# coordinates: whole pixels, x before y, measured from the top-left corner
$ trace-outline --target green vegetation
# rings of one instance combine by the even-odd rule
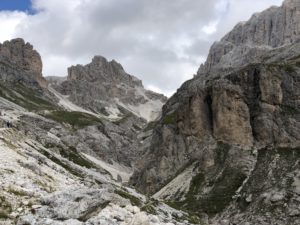
[[[16,146],[13,144],[12,143],[12,142],[4,138],[0,137],[0,140],[4,142],[8,147],[12,149],[16,149],[18,147]]]
[[[184,219],[188,220],[189,223],[194,224],[201,224],[199,225],[203,224],[203,223],[200,218],[196,215],[192,214],[190,214]]]
[[[12,102],[25,108],[30,111],[47,110],[51,110],[55,108],[54,104],[49,101],[45,100],[42,96],[42,95],[41,91],[37,89],[35,90],[32,89],[27,87],[20,83],[15,83],[13,84],[9,87],[0,83],[0,96]]]
[[[190,202],[192,202],[195,197],[199,192],[199,190],[201,186],[201,184],[205,181],[205,177],[203,173],[198,173],[197,175],[193,177],[191,182],[190,184],[190,188],[186,196],[186,200]]]
[[[151,121],[151,123],[150,121],[144,129],[144,132],[146,132],[150,130],[153,130],[157,124],[157,121]]]
[[[231,168],[227,167],[223,172],[221,177],[215,181],[214,185],[212,189],[208,195],[204,196],[203,197],[200,202],[202,203],[199,207],[205,212],[209,214],[215,214],[220,212],[229,204],[232,199],[232,196],[234,196],[237,189],[241,186],[243,182],[246,177],[239,169]]]
[[[78,153],[77,149],[73,147],[69,147],[68,149],[64,149],[61,147],[59,147],[59,151],[62,157],[66,158],[74,163],[83,167],[89,168],[97,168],[93,163],[86,159]]]
[[[216,161],[222,165],[223,164],[224,164],[227,157],[229,151],[231,147],[230,145],[221,141],[219,141],[217,142],[216,155]]]
[[[164,116],[163,121],[163,123],[167,125],[170,124],[175,124],[176,120],[176,115],[174,112],[170,114],[166,114],[168,115]]]
[[[53,155],[52,155],[48,152],[43,150],[40,152],[53,162],[59,165],[68,171],[72,174],[78,177],[82,177],[81,173],[80,173],[76,170],[70,166],[66,163],[63,162],[59,159]]]
[[[185,196],[185,200],[182,201],[168,202],[169,205],[177,209],[183,210],[191,214],[196,213],[204,212],[210,215],[213,215],[222,211],[230,202],[235,194],[236,190],[240,187],[246,177],[239,168],[235,168],[226,166],[226,161],[230,149],[230,145],[222,142],[218,142],[217,145],[215,159],[217,167],[215,173],[220,175],[212,180],[208,180],[205,178],[205,174],[201,171],[194,176],[191,181],[189,190]],[[208,193],[204,194],[202,192],[203,187],[206,187],[207,185],[211,186],[211,189]]]
[[[36,180],[33,182],[37,185],[43,190],[49,193],[53,193],[55,190],[51,185],[50,187],[50,183],[46,178],[45,181],[37,180]]]
[[[290,64],[284,64],[283,67],[285,71],[289,73],[293,73],[297,71],[296,70],[294,66]]]
[[[163,183],[161,186],[163,187],[167,185],[175,178],[189,167],[196,161],[193,160],[189,160],[191,161],[187,161],[189,162],[187,163],[178,170],[175,175],[169,178],[165,181]]]
[[[10,186],[7,191],[8,192],[17,196],[27,196],[28,195],[25,191],[21,190],[18,190]]]
[[[281,114],[286,115],[292,115],[290,116],[296,115],[300,113],[297,109],[291,106],[287,105],[282,105],[281,108]]]
[[[114,124],[119,125],[126,122],[129,118],[133,116],[133,114],[132,113],[128,113],[125,115],[120,119],[116,121],[114,121]]]
[[[68,171],[72,174],[78,177],[82,177],[81,173],[80,173],[76,170],[70,166],[66,163],[63,162],[59,159],[53,155],[51,154],[47,151],[43,149],[38,149],[34,147],[36,146],[33,146],[29,143],[27,142],[25,143],[38,151],[54,163],[61,166],[62,167]]]
[[[0,196],[0,220],[1,220],[5,219],[4,220],[9,218],[9,215],[12,211],[12,207],[10,203],[8,202],[4,196]]]
[[[65,123],[69,124],[74,128],[84,128],[84,127],[102,123],[101,119],[95,116],[91,115],[87,113],[72,111],[74,112],[62,111],[53,111],[48,114],[45,115],[45,117],[51,119],[60,123]]]
[[[120,190],[115,190],[115,193],[119,195],[124,198],[129,199],[132,205],[137,206],[139,206],[139,208],[142,204],[141,200],[138,198],[132,195],[127,192]]]
[[[171,207],[178,210],[183,210],[188,214],[181,218],[177,218],[176,220],[180,221],[187,220],[189,223],[194,224],[203,224],[201,220],[198,215],[196,215],[193,211],[198,210],[200,209],[196,208],[192,211],[187,210],[186,208],[183,208],[183,202],[166,202],[166,204],[167,204]]]
[[[300,158],[300,147],[295,147],[297,148],[277,148],[276,151],[281,157],[290,158],[292,159],[296,159]]]
[[[155,208],[152,204],[146,204],[148,205],[144,205],[141,209],[141,211],[144,211],[148,213],[153,215],[157,215],[158,214]]]
[[[9,217],[8,213],[1,211],[0,212],[0,220],[3,219],[8,219]]]
[[[196,197],[198,195],[201,186],[205,180],[205,177],[203,173],[198,173],[197,175],[193,177],[191,181],[189,190],[185,197],[185,199],[184,201],[180,201],[168,202],[167,204],[176,209],[189,211],[193,212],[194,210],[198,208],[198,202],[199,202]]]

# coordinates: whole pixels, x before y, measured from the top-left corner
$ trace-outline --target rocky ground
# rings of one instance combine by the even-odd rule
[[[131,172],[130,167],[126,168],[125,164],[111,163],[104,162],[99,156],[93,156],[86,153],[80,153],[73,149],[73,151],[69,149],[64,152],[60,147],[67,149],[66,143],[60,134],[64,133],[68,128],[61,124],[57,124],[50,120],[4,99],[0,98],[1,113],[0,120],[0,155],[1,161],[0,165],[1,189],[0,199],[1,203],[0,210],[0,216],[1,224],[17,224],[21,225],[30,224],[42,225],[49,224],[62,224],[66,225],[81,224],[168,224],[187,224],[194,218],[186,213],[174,209],[156,200],[144,196],[131,189],[121,185],[128,180]],[[9,120],[13,124],[13,128],[7,128],[4,122]],[[57,130],[63,131],[58,134]],[[52,127],[49,131],[47,127]]]

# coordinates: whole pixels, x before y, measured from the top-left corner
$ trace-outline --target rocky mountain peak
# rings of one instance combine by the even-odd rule
[[[47,83],[44,79],[42,75],[42,62],[40,54],[35,50],[34,50],[32,45],[20,38],[9,41],[5,41],[2,45],[0,42],[0,61],[4,64],[9,64],[12,68],[21,70],[25,71],[26,75],[24,75],[23,79],[32,79],[39,83],[40,87],[46,87]],[[5,74],[7,73],[1,73],[1,79],[11,79],[16,78],[11,76],[9,78]]]
[[[285,0],[283,3],[284,6],[287,7],[299,7],[300,6],[300,2],[297,0]]]
[[[122,65],[114,60],[108,61],[104,56],[95,56],[89,64],[72,66],[68,70],[68,76],[66,81],[55,85],[54,82],[52,82],[55,89],[62,94],[69,96],[69,100],[82,107],[102,114],[116,118],[132,113],[149,121],[155,119],[160,114],[162,105],[166,102],[167,98],[160,94],[155,93],[144,88],[141,80],[136,77],[126,73]]]
[[[0,44],[0,54],[2,59],[4,59],[8,60],[13,63],[25,70],[34,72],[38,75],[42,76],[42,62],[41,58],[39,54],[36,50],[34,50],[32,45],[20,38],[18,38],[10,41],[6,41],[2,44]]]
[[[300,39],[300,2],[297,0],[285,0],[281,7],[272,7],[260,13],[255,13],[247,22],[239,23],[235,26],[233,30],[223,37],[220,41],[213,44],[210,50],[206,63],[200,67],[198,74],[204,74],[222,69],[224,69],[240,67],[246,64],[255,62],[255,61],[259,62],[264,55],[270,50],[295,43]]]
[[[115,61],[116,60],[108,61],[105,57],[97,55],[93,57],[92,62],[84,66],[80,65],[75,66],[71,66],[68,70],[68,80],[84,80],[92,82],[96,81],[110,83],[125,83],[133,87],[136,86],[142,86],[142,82],[138,79],[126,73],[121,64]]]

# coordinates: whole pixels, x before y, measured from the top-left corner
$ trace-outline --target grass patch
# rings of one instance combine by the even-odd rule
[[[42,97],[42,93],[39,89],[34,90],[27,87],[20,83],[14,83],[9,86],[0,83],[0,96],[14,103],[23,107],[30,111],[46,110],[50,110],[55,109],[56,106]]]
[[[281,105],[281,114],[284,115],[295,115],[299,114],[299,111],[295,108],[291,106],[287,105]]]
[[[283,67],[285,71],[289,73],[293,73],[297,71],[296,70],[293,65],[289,64],[284,64]]]
[[[213,180],[206,180],[204,173],[200,171],[197,175],[193,177],[191,181],[189,190],[185,196],[185,200],[179,201],[167,202],[170,206],[176,209],[183,210],[187,212],[192,215],[204,212],[210,215],[214,215],[224,210],[232,200],[232,196],[234,196],[236,191],[241,185],[246,177],[239,168],[235,168],[226,166],[226,160],[231,146],[227,144],[222,142],[218,142],[215,152],[216,152],[215,159],[216,163],[221,168],[215,168],[222,174],[217,178],[213,178]],[[202,189],[208,185],[211,187],[210,191],[204,194]]]
[[[18,147],[16,146],[13,144],[12,143],[12,142],[4,138],[0,137],[0,140],[4,142],[6,145],[8,147],[12,149],[16,149]]]
[[[78,177],[82,178],[82,174],[80,173],[76,170],[70,166],[66,163],[63,162],[59,159],[53,155],[46,151],[41,149],[41,150],[38,151],[42,153],[40,154],[42,154],[54,163],[62,167],[68,171],[72,174]]]
[[[47,158],[53,162],[54,163],[62,167],[68,171],[72,174],[78,177],[82,178],[82,174],[80,173],[76,170],[70,166],[66,163],[62,162],[60,159],[55,156],[51,154],[47,151],[43,149],[37,148],[29,143],[27,141],[26,144],[35,149],[45,156]],[[52,146],[54,145],[48,144]]]
[[[158,215],[158,214],[155,208],[152,204],[148,204],[146,205],[142,207],[141,206],[141,211],[144,211],[148,213],[148,214],[157,215]]]
[[[277,148],[276,151],[278,153],[283,157],[292,159],[299,159],[300,157],[300,147],[293,148],[289,148],[287,147],[285,148]]]
[[[231,202],[232,198],[235,194],[236,190],[241,186],[246,177],[239,169],[231,168],[225,168],[224,172],[223,170],[222,176],[219,179],[215,181],[214,186],[210,192],[210,193],[205,196],[202,197],[200,206],[205,213],[209,214],[215,214],[220,212],[224,210],[227,205]]]
[[[60,147],[59,151],[62,157],[66,158],[74,163],[83,167],[89,168],[97,168],[93,163],[86,159],[78,153],[77,149],[73,147],[69,147],[68,149],[63,149],[64,148]]]
[[[132,195],[127,192],[120,190],[115,190],[114,192],[124,198],[129,199],[132,205],[140,207],[142,204],[141,200],[138,198]]]
[[[102,123],[101,119],[95,116],[91,115],[87,113],[79,112],[73,111],[75,112],[61,111],[53,111],[48,114],[45,115],[45,117],[53,120],[60,123],[65,123],[69,124],[74,128],[84,128],[84,127],[98,124],[102,124]]]
[[[163,123],[167,125],[171,124],[175,124],[176,120],[176,114],[174,113],[170,113],[172,114],[167,114],[163,119]]]
[[[148,123],[146,127],[145,127],[143,131],[146,132],[154,129],[157,124],[157,121],[152,121]]]
[[[2,219],[6,220],[4,219],[9,219],[9,214],[7,212],[1,211],[0,212],[0,220],[4,220]]]
[[[218,141],[217,143],[217,147],[215,153],[216,151],[216,160],[219,164],[223,165],[225,162],[228,155],[228,153],[231,147],[230,145],[221,141]]]
[[[21,197],[29,195],[24,191],[22,190],[18,190],[10,186],[7,191],[8,192],[17,196],[21,196]]]
[[[9,214],[12,212],[12,207],[10,203],[8,202],[4,196],[0,196],[0,220],[4,220],[9,218]]]
[[[198,173],[197,175],[193,177],[191,181],[189,190],[187,194],[185,195],[186,199],[184,201],[180,201],[168,202],[169,205],[174,208],[180,210],[193,211],[199,207],[197,198],[195,197],[199,192],[201,185],[205,180],[205,177],[203,173]]]
[[[127,113],[127,114],[122,117],[122,118],[118,120],[113,122],[114,124],[119,125],[126,122],[129,118],[133,116],[133,114],[131,113]]]

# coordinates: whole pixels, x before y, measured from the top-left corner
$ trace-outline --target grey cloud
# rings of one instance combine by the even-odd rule
[[[34,0],[34,5],[38,12],[34,15],[28,15],[16,29],[15,35],[20,36],[31,42],[42,54],[45,66],[44,75],[60,75],[66,73],[67,63],[86,63],[91,60],[93,55],[100,54],[110,59],[114,59],[120,62],[128,72],[137,76],[144,81],[145,86],[152,86],[169,93],[177,89],[184,80],[191,77],[200,64],[199,58],[204,58],[213,41],[220,38],[234,24],[240,20],[245,18],[244,14],[250,14],[267,5],[260,0],[253,0],[250,5],[246,0],[149,0],[72,0],[72,7],[69,0]],[[216,34],[207,35],[202,30],[203,26],[219,20]],[[243,14],[238,8],[247,3],[247,12]],[[269,4],[281,2],[283,0],[266,0]],[[239,14],[232,17],[232,13]]]

